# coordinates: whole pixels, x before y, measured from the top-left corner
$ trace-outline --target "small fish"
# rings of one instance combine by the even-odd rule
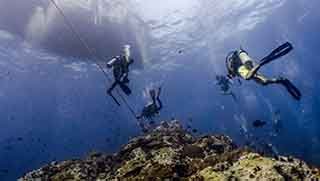
[[[259,120],[255,120],[253,123],[253,126],[257,128],[258,128],[262,127],[266,125],[266,122],[264,121]]]
[[[12,146],[8,145],[9,146],[5,146],[4,149],[8,151],[10,151],[14,148]]]
[[[0,169],[0,174],[8,174],[9,172],[9,170],[7,169]]]

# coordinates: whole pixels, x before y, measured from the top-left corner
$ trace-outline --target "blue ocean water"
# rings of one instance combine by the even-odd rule
[[[91,151],[115,152],[132,137],[142,134],[136,122],[124,104],[119,108],[106,94],[106,90],[110,84],[96,66],[95,62],[105,65],[106,61],[119,53],[122,44],[130,43],[135,61],[130,73],[130,86],[134,93],[126,98],[137,114],[149,100],[146,90],[162,85],[163,89],[161,97],[164,107],[157,121],[175,118],[186,124],[192,119],[192,127],[198,130],[197,134],[218,133],[229,135],[239,144],[243,144],[247,141],[241,132],[245,131],[256,144],[271,143],[280,154],[298,157],[316,165],[320,164],[319,106],[320,102],[318,94],[320,87],[317,79],[320,75],[318,50],[319,44],[320,16],[317,8],[320,4],[314,0],[306,2],[301,0],[275,0],[253,1],[231,0],[223,2],[209,1],[180,1],[146,2],[141,0],[106,2],[101,0],[81,1],[57,1],[79,33],[97,53],[98,57],[92,57],[64,23],[60,15],[48,1],[28,1],[22,4],[17,1],[2,0],[0,4],[0,170],[0,180],[13,180],[32,170],[40,167],[51,161],[83,157]],[[215,75],[226,74],[225,65],[225,56],[232,50],[242,47],[247,50],[252,57],[258,60],[287,40],[293,44],[294,50],[288,55],[265,66],[261,70],[265,75],[276,76],[281,75],[287,77],[301,90],[303,97],[299,102],[292,99],[285,89],[280,86],[261,87],[252,81],[242,81],[242,85],[235,84],[232,88],[238,98],[236,102],[229,96],[221,95],[215,81]],[[281,120],[282,126],[279,133],[275,136],[272,126],[275,117]],[[268,124],[263,128],[252,128],[252,122],[256,120],[264,120]]]

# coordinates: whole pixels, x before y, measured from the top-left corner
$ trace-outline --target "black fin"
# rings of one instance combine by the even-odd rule
[[[288,42],[285,43],[274,50],[267,56],[260,60],[260,64],[263,65],[268,63],[283,56],[287,54],[292,50],[293,50],[293,46]]]
[[[122,83],[120,85],[121,90],[127,95],[130,95],[132,92],[129,87]]]
[[[112,96],[112,98],[117,105],[120,106],[121,106],[119,102],[112,94],[113,93],[109,93],[108,91],[108,94],[111,98]]]
[[[283,81],[283,85],[285,86],[288,91],[293,97],[294,98],[297,100],[300,100],[301,98],[301,93],[298,88],[293,85],[290,81],[286,79],[286,80]]]

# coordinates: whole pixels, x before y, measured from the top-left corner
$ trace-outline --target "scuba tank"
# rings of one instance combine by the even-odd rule
[[[254,61],[253,60],[248,54],[247,52],[241,49],[241,50],[237,52],[237,55],[242,64],[245,65],[254,66],[252,65]]]

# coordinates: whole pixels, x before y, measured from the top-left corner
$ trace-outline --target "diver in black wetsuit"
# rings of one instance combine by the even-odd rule
[[[149,94],[152,100],[153,101],[145,106],[144,107],[141,114],[140,115],[136,117],[138,121],[139,125],[143,132],[147,133],[149,129],[154,123],[153,118],[157,115],[159,115],[160,111],[162,108],[162,103],[159,97],[161,93],[161,86],[160,88],[159,86],[158,91],[156,94],[156,90],[153,89],[149,91]],[[149,120],[150,121],[150,125],[146,124],[145,119]]]
[[[149,91],[149,94],[152,100],[153,101],[145,106],[144,107],[141,114],[138,117],[137,115],[137,119],[141,119],[143,118],[148,119],[152,119],[157,115],[159,114],[161,109],[163,108],[162,103],[160,99],[161,90],[161,86],[160,88],[159,86],[158,91],[156,94],[156,90],[153,89]]]
[[[118,101],[113,97],[112,92],[114,88],[118,85],[119,85],[121,89],[126,95],[130,95],[131,94],[131,90],[130,89],[127,85],[129,82],[128,76],[129,70],[129,66],[134,62],[133,59],[130,58],[130,47],[129,45],[125,45],[123,48],[123,52],[122,55],[112,58],[107,64],[107,68],[113,68],[113,73],[115,81],[107,91],[107,92],[115,101],[118,105],[120,105]]]
[[[247,52],[241,49],[236,51],[232,51],[226,58],[226,64],[228,71],[228,78],[240,77],[245,80],[249,80],[253,79],[258,83],[262,85],[276,84],[280,84],[284,86],[292,96],[294,98],[297,100],[301,100],[301,94],[299,90],[287,79],[282,77],[276,78],[272,78],[270,79],[258,72],[260,68],[268,63],[285,55],[290,52],[293,48],[291,44],[287,42],[279,47],[273,51],[267,56],[261,60],[259,64],[255,64],[254,60],[250,58]]]

